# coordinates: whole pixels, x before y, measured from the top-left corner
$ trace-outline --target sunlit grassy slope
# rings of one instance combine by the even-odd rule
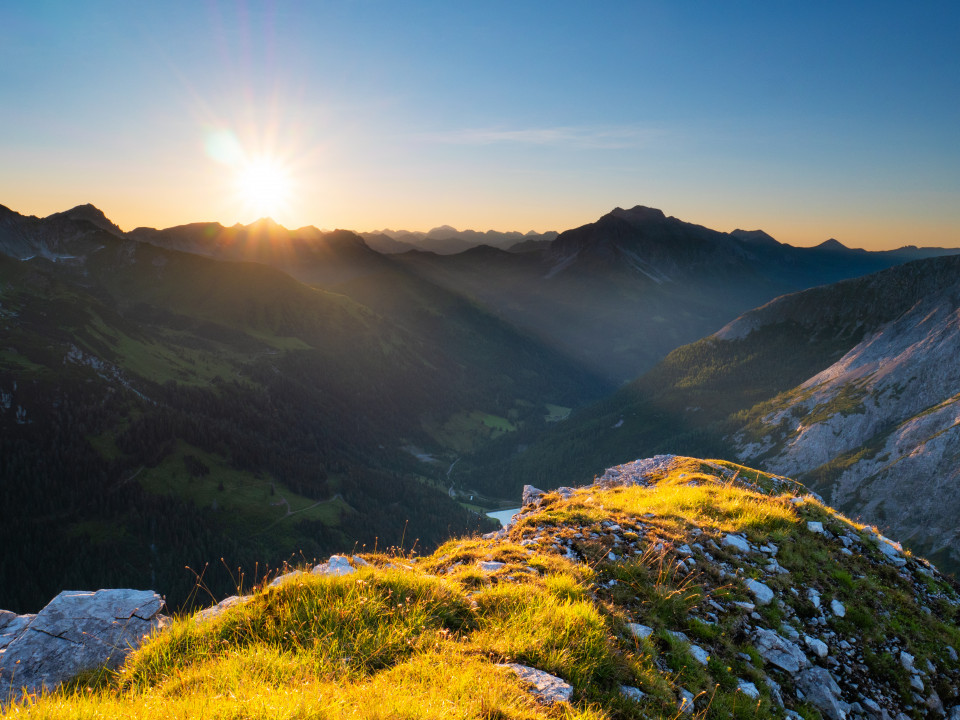
[[[49,718],[343,718],[677,718],[680,689],[694,694],[697,718],[783,718],[749,628],[803,627],[816,612],[805,591],[815,588],[823,605],[835,600],[846,606],[845,616],[830,615],[824,631],[855,642],[862,654],[849,681],[880,688],[919,719],[925,710],[913,703],[908,674],[888,651],[891,639],[915,657],[917,668],[933,662],[939,671],[930,681],[947,703],[959,676],[960,664],[945,658],[945,645],[960,647],[956,591],[924,562],[910,557],[902,570],[887,564],[866,530],[821,504],[795,483],[727,463],[678,458],[648,487],[583,488],[568,498],[549,493],[501,538],[452,540],[427,557],[366,555],[353,574],[336,578],[296,572],[272,587],[261,587],[214,618],[182,617],[130,657],[119,673],[81,680],[65,691],[8,708],[6,717]],[[570,704],[540,705],[517,678],[499,663],[517,662],[557,675],[574,687]],[[722,542],[727,533],[739,533],[752,545],[779,548],[775,558],[787,572],[761,576],[755,555],[741,555]],[[743,581],[760,576],[783,600],[755,608]],[[786,704],[806,719],[821,717],[813,706],[797,699],[789,680],[777,675]],[[644,623],[653,633],[641,639],[627,623]],[[844,552],[839,536],[855,537],[856,552]],[[737,688],[753,682],[760,694],[752,699]],[[639,701],[624,696],[624,685],[643,691]],[[820,521],[831,536],[810,531],[809,521]],[[710,656],[703,663],[695,660],[694,647]]]

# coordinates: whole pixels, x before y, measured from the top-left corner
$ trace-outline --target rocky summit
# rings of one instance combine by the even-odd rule
[[[165,717],[287,717],[724,718],[886,719],[960,717],[960,638],[958,589],[934,567],[876,531],[845,518],[795,481],[726,462],[660,455],[609,469],[588,486],[545,492],[526,487],[523,509],[508,528],[485,536],[449,541],[428,557],[400,553],[336,556],[312,568],[293,570],[197,615],[178,619],[128,656],[124,665],[89,686],[15,701],[6,712],[27,717],[154,717],[161,706]]]

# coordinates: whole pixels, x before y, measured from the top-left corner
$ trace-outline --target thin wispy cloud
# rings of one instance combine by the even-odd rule
[[[655,128],[632,126],[561,126],[551,127],[513,129],[496,128],[455,130],[421,135],[422,139],[435,142],[462,145],[482,145],[509,144],[590,149],[623,149],[644,147],[663,136],[663,131]]]

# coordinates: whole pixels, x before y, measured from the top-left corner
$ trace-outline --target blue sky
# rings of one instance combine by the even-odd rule
[[[651,205],[680,218],[722,230],[763,228],[785,243],[814,244],[833,237],[853,246],[960,245],[960,10],[952,3],[682,2],[402,2],[391,0],[151,3],[95,1],[0,3],[0,188],[0,203],[29,214],[43,215],[90,201],[123,227],[171,225],[198,220],[249,221],[266,211],[287,226],[426,229],[442,224],[481,229],[560,230],[589,222],[616,206]],[[256,203],[236,190],[241,166],[255,157],[282,170],[284,183],[269,202]]]

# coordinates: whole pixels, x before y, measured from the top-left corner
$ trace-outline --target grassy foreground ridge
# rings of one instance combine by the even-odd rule
[[[647,467],[639,485],[605,483],[542,495],[505,533],[450,541],[425,558],[371,554],[353,557],[349,574],[334,576],[297,570],[211,612],[180,617],[130,655],[120,671],[81,679],[59,692],[10,704],[2,717],[47,718],[780,718],[874,717],[872,707],[913,718],[935,717],[960,701],[958,594],[927,562],[903,553],[875,532],[840,515],[791,481],[724,462],[675,457]],[[560,678],[573,688],[569,701],[546,703],[507,664],[530,666]],[[836,711],[810,689],[808,679],[823,671],[836,682]],[[795,670],[769,650],[773,634],[797,648],[802,659]]]

